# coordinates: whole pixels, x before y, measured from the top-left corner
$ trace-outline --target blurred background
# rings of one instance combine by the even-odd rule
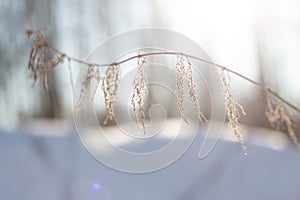
[[[149,193],[149,198],[166,199],[196,199],[201,196],[216,200],[224,192],[229,199],[234,193],[233,186],[240,187],[240,183],[251,187],[256,180],[252,180],[251,176],[261,176],[267,185],[272,180],[278,183],[279,194],[271,199],[291,197],[299,199],[300,193],[296,185],[299,180],[299,157],[284,134],[271,130],[264,114],[266,106],[264,93],[249,83],[232,76],[232,86],[239,103],[243,105],[247,113],[242,119],[243,129],[256,154],[246,160],[240,156],[239,146],[224,140],[206,163],[207,169],[222,162],[225,166],[230,166],[232,160],[219,159],[225,148],[229,158],[233,153],[236,160],[226,175],[219,172],[219,168],[207,172],[217,177],[215,181],[203,179],[201,183],[189,176],[170,179],[182,166],[180,162],[168,171],[140,176],[119,173],[103,166],[91,158],[84,150],[76,136],[72,114],[72,94],[66,65],[56,68],[50,78],[50,91],[45,91],[39,83],[34,89],[26,70],[31,43],[25,36],[26,29],[39,29],[45,32],[47,39],[58,49],[73,57],[83,59],[100,43],[117,34],[138,28],[153,27],[168,29],[183,34],[196,42],[206,51],[213,62],[230,68],[270,87],[291,103],[300,108],[300,81],[299,77],[300,37],[300,0],[281,1],[277,0],[249,0],[241,1],[235,0],[221,1],[217,0],[205,1],[187,0],[183,1],[163,0],[142,1],[100,0],[67,0],[63,1],[29,0],[14,1],[0,0],[0,160],[0,199],[7,199],[96,199],[118,199],[114,193],[118,191],[121,197],[136,199],[131,194],[141,195]],[[259,171],[240,181],[233,181],[232,187],[224,185],[229,175],[241,166],[251,166]],[[155,194],[151,193],[151,185],[163,177],[166,183],[179,181],[177,194],[165,191],[171,188],[165,187],[153,189]],[[145,182],[146,188],[136,191],[123,185]],[[257,193],[243,190],[237,194],[243,199]],[[192,153],[197,151],[196,146],[182,162],[192,162]],[[259,194],[267,198],[273,196],[271,189]],[[217,77],[209,77],[209,73],[203,72],[207,79],[213,82]],[[299,126],[299,114],[295,114],[296,125]],[[274,168],[266,174],[270,162]],[[256,161],[263,164],[253,166]],[[205,171],[199,173],[200,180]],[[288,189],[289,182],[295,184]],[[227,135],[224,139],[234,140]],[[203,189],[192,189],[198,186]],[[172,108],[166,111],[172,113]],[[283,174],[278,175],[278,169]],[[190,172],[198,173],[195,169]]]

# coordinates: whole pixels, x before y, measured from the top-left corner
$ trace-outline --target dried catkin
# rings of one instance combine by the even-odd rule
[[[195,83],[193,79],[192,72],[192,64],[189,59],[190,58],[186,57],[187,65],[186,74],[186,78],[187,84],[189,91],[189,99],[193,104],[196,111],[197,116],[200,122],[202,123],[206,122],[207,123],[208,121],[204,115],[201,111],[198,97],[196,84]]]
[[[66,54],[62,54],[53,59],[48,61],[43,67],[44,68],[40,68],[41,72],[41,73],[43,76],[43,84],[44,88],[48,90],[48,76],[52,69],[58,65],[58,64],[63,63],[64,60],[66,56],[64,55]]]
[[[37,38],[33,43],[30,51],[29,58],[28,66],[27,67],[29,75],[33,76],[34,84],[35,86],[37,82],[40,75],[43,79],[43,85],[45,89],[48,89],[48,76],[52,69],[58,65],[58,64],[63,62],[66,56],[65,54],[60,54],[54,58],[51,57],[53,56],[49,56],[49,45],[45,38],[45,35],[41,32],[37,30],[31,30],[26,32],[27,37],[30,38],[34,36],[38,37]]]
[[[79,97],[75,107],[75,109],[78,109],[83,106],[82,105],[85,99],[87,91],[88,91],[90,87],[91,81],[94,75],[94,66],[92,65],[88,65],[87,73],[82,77],[81,82],[81,87]]]
[[[101,88],[103,92],[105,101],[107,114],[106,117],[103,122],[104,126],[109,120],[113,120],[114,118],[114,104],[116,100],[117,94],[117,90],[119,85],[120,77],[120,70],[119,65],[110,65],[106,70],[105,75],[102,82],[102,86]]]
[[[184,106],[184,102],[185,96],[184,87],[185,83],[187,84],[188,94],[188,98],[192,103],[196,112],[198,118],[201,123],[205,122],[209,122],[201,111],[198,97],[196,84],[193,79],[192,68],[192,64],[188,57],[183,57],[182,55],[178,55],[177,57],[176,66],[176,85],[175,90],[177,98],[177,103],[181,116],[187,124],[189,122],[188,121],[185,115]]]
[[[93,78],[94,79],[96,80],[96,84],[93,91],[92,92],[91,97],[91,101],[93,101],[94,97],[94,96],[102,78],[101,79],[100,71],[99,67],[95,66],[90,64],[89,66],[88,64],[88,69],[84,76],[82,77],[81,82],[81,87],[79,97],[75,107],[75,109],[77,109],[81,108],[84,101],[87,93],[90,89]],[[70,78],[72,81],[71,77]],[[70,72],[71,74],[71,71]]]
[[[34,36],[38,37],[37,38],[33,43],[31,48],[29,56],[29,60],[27,68],[29,73],[29,75],[33,76],[34,82],[35,85],[37,81],[41,72],[42,71],[45,63],[45,58],[46,52],[48,48],[48,44],[45,38],[45,36],[42,32],[34,30],[31,30],[26,32],[27,37],[30,38]]]
[[[278,98],[274,98],[273,95],[268,92],[267,93],[267,107],[265,113],[266,116],[268,120],[272,127],[278,130],[285,131],[289,134],[289,136],[296,146],[300,149],[300,145],[297,136],[295,132],[295,123],[290,115],[292,114],[288,112],[288,109],[286,105],[286,104],[279,99]]]
[[[145,135],[146,135],[145,118],[144,98],[147,93],[148,93],[146,85],[147,79],[146,73],[145,69],[146,61],[145,57],[139,57],[137,62],[137,72],[134,78],[133,86],[134,90],[131,96],[131,102],[133,109],[135,120],[138,127],[138,129],[140,124],[141,124],[144,134]]]
[[[178,55],[177,57],[176,66],[176,85],[175,90],[177,98],[177,103],[181,116],[184,120],[187,124],[188,122],[185,116],[184,105],[184,97],[185,99],[184,91],[185,75],[185,70],[183,57],[182,55]]]
[[[101,79],[100,70],[98,66],[96,69],[93,77],[96,81],[96,83],[93,91],[91,96],[91,100],[92,102],[97,91],[99,85],[102,78]]]
[[[240,116],[239,109],[240,107],[240,109],[244,115],[246,114],[242,106],[235,100],[231,90],[229,73],[225,70],[221,70],[220,76],[224,91],[225,104],[228,121],[228,125],[233,129],[235,135],[240,143],[245,155],[247,154],[246,149],[246,145],[243,137],[240,131],[239,122]]]

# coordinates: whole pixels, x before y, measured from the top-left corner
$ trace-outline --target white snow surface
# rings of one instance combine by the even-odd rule
[[[199,147],[204,139],[202,135],[198,134],[191,146],[175,163],[161,170],[149,173],[139,174],[133,174],[117,171],[106,166],[92,157],[82,145],[75,131],[64,129],[65,134],[33,134],[25,129],[6,132],[0,130],[0,200],[53,200],[106,199],[117,200],[121,199],[140,200],[194,200],[199,199],[216,200],[220,199],[265,200],[300,199],[300,152],[290,146],[277,150],[255,144],[248,144],[248,155],[244,156],[238,143],[224,140],[220,140],[210,154],[204,159],[198,159]],[[154,144],[146,141],[143,145],[138,146],[134,148],[148,148]]]

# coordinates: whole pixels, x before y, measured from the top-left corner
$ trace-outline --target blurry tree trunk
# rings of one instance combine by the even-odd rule
[[[38,111],[37,116],[41,117],[50,118],[56,118],[61,117],[61,104],[60,99],[59,90],[57,82],[57,78],[55,73],[52,73],[51,76],[53,77],[49,77],[49,81],[48,86],[49,84],[49,90],[47,91],[44,90],[44,88],[41,88],[40,93],[44,93],[46,95],[41,95],[40,102],[40,106]]]

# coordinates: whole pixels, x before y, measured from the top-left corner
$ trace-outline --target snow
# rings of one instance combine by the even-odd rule
[[[199,148],[203,140],[202,134],[198,134],[191,146],[176,162],[165,168],[151,173],[135,174],[126,173],[111,169],[93,158],[82,145],[75,131],[62,129],[65,133],[57,133],[60,129],[52,129],[56,131],[54,135],[32,133],[27,129],[21,129],[9,132],[0,131],[0,200],[34,200],[41,199],[45,200],[94,199],[136,199],[151,200],[156,199],[168,200],[187,199],[191,200],[202,199],[263,199],[281,200],[286,199],[298,199],[300,195],[299,185],[300,177],[300,153],[289,145],[276,150],[262,145],[248,144],[248,155],[244,156],[238,143],[222,139],[217,144],[211,153],[205,159],[198,159]],[[152,145],[158,145],[151,142],[145,141],[139,145],[135,145],[134,149],[139,150],[151,148]],[[159,141],[162,145],[167,138],[162,137]],[[130,147],[132,143],[128,142],[127,144],[123,143],[124,147]],[[40,131],[43,129],[34,129]]]

